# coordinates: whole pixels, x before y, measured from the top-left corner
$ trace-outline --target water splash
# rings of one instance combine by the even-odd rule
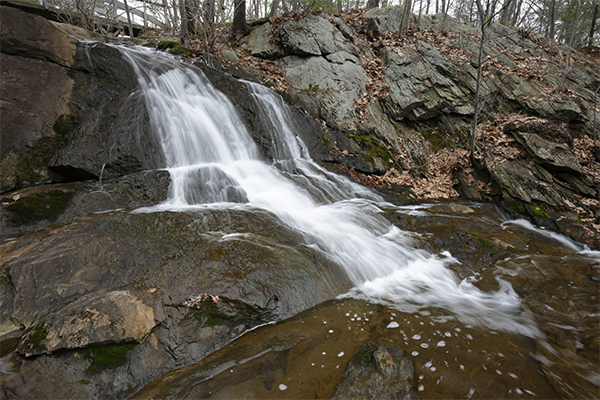
[[[106,164],[103,164],[101,168],[101,170],[99,176],[99,180],[98,184],[101,185],[102,183],[102,177]]]
[[[507,282],[499,281],[500,289],[494,292],[483,292],[468,280],[461,280],[446,266],[456,261],[449,254],[433,255],[414,247],[413,236],[391,224],[382,216],[384,207],[392,207],[370,190],[325,170],[311,160],[303,142],[295,135],[287,107],[280,98],[264,87],[249,82],[245,83],[256,102],[261,121],[274,144],[274,160],[271,164],[262,161],[257,147],[227,97],[215,89],[199,69],[179,63],[167,56],[144,49],[121,49],[137,72],[153,126],[160,138],[172,181],[169,200],[146,211],[169,210],[178,211],[201,207],[252,207],[267,210],[276,215],[282,222],[303,233],[307,244],[321,251],[344,268],[350,279],[357,285],[349,295],[387,303],[411,312],[433,307],[455,316],[463,322],[536,336],[537,330],[520,308],[520,300]]]

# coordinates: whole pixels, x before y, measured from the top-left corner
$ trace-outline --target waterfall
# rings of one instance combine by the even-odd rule
[[[446,266],[457,261],[448,252],[436,255],[414,247],[414,234],[402,231],[384,218],[382,207],[392,207],[370,190],[325,170],[311,160],[304,144],[295,134],[288,115],[289,111],[281,98],[268,89],[254,83],[246,82],[274,145],[274,160],[268,163],[262,160],[258,148],[227,97],[216,89],[199,69],[179,62],[167,55],[140,48],[120,48],[137,73],[153,126],[160,138],[172,181],[169,200],[146,211],[169,210],[176,211],[204,207],[246,207],[264,209],[276,215],[282,222],[303,233],[307,244],[324,253],[342,267],[356,286],[348,295],[385,303],[402,311],[413,312],[426,308],[439,310],[466,323],[487,326],[493,329],[519,332],[531,336],[537,335],[537,328],[520,309],[520,300],[509,283],[499,280],[499,291],[482,292],[469,279],[461,279]]]

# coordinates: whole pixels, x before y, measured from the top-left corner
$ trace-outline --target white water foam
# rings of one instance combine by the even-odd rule
[[[350,279],[357,285],[348,295],[391,304],[404,311],[413,312],[426,307],[436,307],[452,314],[465,323],[518,332],[531,336],[538,334],[535,327],[520,310],[520,300],[507,282],[500,281],[500,291],[483,292],[467,280],[462,280],[446,266],[457,261],[448,254],[433,255],[413,247],[412,235],[390,224],[383,216],[381,198],[370,190],[325,170],[312,161],[303,143],[294,133],[287,107],[280,98],[262,86],[245,82],[256,103],[263,127],[273,142],[273,162],[268,163],[262,160],[256,145],[228,99],[214,88],[198,68],[182,64],[167,56],[145,49],[121,49],[137,72],[154,128],[160,136],[172,181],[169,200],[144,212],[170,210],[177,211],[199,208],[259,208],[273,213],[284,223],[304,234],[307,244],[323,252],[344,268]],[[422,212],[416,207],[398,212]]]
[[[509,226],[515,226],[526,229],[539,235],[542,237],[555,241],[566,248],[574,251],[589,258],[595,262],[600,262],[600,251],[591,250],[586,246],[574,241],[566,236],[561,234],[534,226],[531,222],[523,219],[504,221],[501,226],[505,229]]]

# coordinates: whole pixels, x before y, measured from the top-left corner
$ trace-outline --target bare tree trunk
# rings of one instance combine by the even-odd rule
[[[594,103],[594,109],[593,130],[593,141],[594,153],[594,157],[597,162],[600,162],[600,153],[598,150],[597,144],[596,125],[596,118],[597,110],[596,112],[597,100],[598,92],[600,89],[600,85],[595,92]]]
[[[147,29],[147,17],[146,2],[147,1],[143,0],[143,23],[144,29]]]
[[[488,16],[487,12],[489,7],[484,8],[480,0],[476,0],[477,10],[479,16],[481,32],[481,38],[479,47],[478,62],[478,71],[476,83],[473,124],[472,128],[471,147],[470,155],[473,165],[476,165],[475,153],[476,143],[476,131],[479,113],[480,91],[482,75],[483,59],[483,50],[486,30],[485,29],[488,22]]]
[[[366,9],[371,9],[380,7],[379,6],[379,0],[368,0],[366,5]]]
[[[167,0],[163,0],[164,18],[165,22],[165,26],[166,28],[170,28],[171,26],[171,21],[170,23],[171,18],[170,11]]]
[[[561,80],[557,88],[559,91],[563,87],[565,80],[570,68],[570,56],[574,37],[580,21],[580,18],[584,0],[578,0],[578,5],[579,5],[577,13],[575,22],[572,28],[572,30],[565,59],[565,66]]]
[[[273,17],[277,14],[277,9],[279,5],[279,0],[273,0],[271,4],[271,9],[268,16]]]
[[[244,36],[248,33],[249,29],[246,20],[246,0],[235,0],[234,17],[231,32],[234,36],[238,39]]]
[[[190,41],[189,33],[188,28],[188,14],[186,11],[186,3],[185,5],[186,0],[179,0],[179,10],[181,18],[179,35],[181,44],[185,46],[189,45]]]
[[[205,34],[207,45],[207,49],[209,53],[212,53],[216,41],[215,12],[215,0],[206,0],[203,7],[203,30]]]
[[[555,39],[555,15],[554,17],[555,11],[555,0],[550,0],[549,8],[548,13],[548,23],[549,27],[548,34],[548,39],[552,40],[553,42]]]
[[[500,18],[499,23],[507,27],[509,23],[512,15],[513,5],[517,2],[513,0],[504,0],[504,2]]]
[[[471,0],[469,12],[469,22],[473,22],[473,18],[474,4],[474,0]]]
[[[179,25],[177,24],[181,22],[179,20],[178,9],[179,5],[177,1],[179,0],[172,0],[172,9],[174,17],[173,22],[173,26],[175,27]]]
[[[431,13],[430,12],[430,10],[431,0],[427,0],[426,13],[427,14]]]
[[[412,5],[412,0],[404,0],[404,6],[403,6],[401,22],[398,32],[401,35],[405,34],[408,31],[409,27],[410,18]]]
[[[518,3],[519,4],[515,6],[515,10],[514,10],[511,22],[511,26],[517,26],[519,19],[520,14],[522,9],[523,0],[519,0]]]
[[[595,27],[598,11],[598,0],[595,0],[594,4],[594,8],[592,16],[591,24],[588,42],[588,46],[592,46],[593,42],[593,37],[595,33]]]
[[[128,25],[129,29],[129,33],[130,37],[134,38],[134,33],[132,27],[131,19],[128,5],[127,0],[124,0],[125,9],[127,17]]]

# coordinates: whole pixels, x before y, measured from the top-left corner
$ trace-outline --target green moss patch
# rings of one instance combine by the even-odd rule
[[[51,222],[55,221],[64,210],[75,192],[65,192],[56,190],[43,194],[34,194],[21,198],[17,201],[7,206],[7,209],[10,213],[10,222],[17,225],[22,225],[45,220]]]
[[[45,351],[45,346],[41,342],[48,336],[48,331],[45,326],[44,322],[33,329],[32,333],[28,335],[27,339],[30,348],[36,352],[41,353]]]
[[[93,373],[98,373],[107,369],[114,369],[127,363],[127,353],[133,349],[136,345],[135,343],[126,343],[124,344],[117,344],[92,347],[85,350],[84,354],[84,358],[88,359],[91,363],[88,372]]]
[[[375,158],[380,158],[383,162],[387,168],[394,168],[395,164],[391,161],[393,158],[389,151],[383,146],[375,143],[372,138],[375,134],[374,132],[369,134],[359,135],[349,135],[349,137],[358,143],[362,150],[366,153],[365,156],[366,161],[373,163]]]
[[[522,204],[518,202],[514,202],[512,205],[513,209],[518,213],[524,214],[526,213],[526,209],[525,208]]]
[[[483,250],[491,250],[497,247],[491,242],[481,235],[473,232],[468,232],[467,230],[467,233],[475,238],[478,247]]]
[[[167,51],[174,55],[190,57],[193,56],[193,52],[184,47],[180,43],[173,41],[163,41],[156,47],[160,50]]]
[[[548,213],[543,210],[538,204],[534,203],[529,205],[529,210],[531,214],[531,215],[544,218],[548,218]]]

